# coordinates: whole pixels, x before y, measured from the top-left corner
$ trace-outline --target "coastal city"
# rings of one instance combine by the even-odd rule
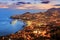
[[[2,38],[2,40],[6,39],[7,40],[11,39],[9,40],[56,40],[60,38],[60,8],[51,8],[53,9],[49,9],[48,11],[42,13],[42,12],[37,13],[33,13],[27,12],[21,15],[16,15],[9,17],[11,18],[15,20],[15,19],[19,20],[23,20],[26,24],[26,26],[24,26],[24,29],[17,32],[18,33],[12,34],[4,37],[0,37]]]
[[[60,40],[60,0],[0,0],[0,40]]]

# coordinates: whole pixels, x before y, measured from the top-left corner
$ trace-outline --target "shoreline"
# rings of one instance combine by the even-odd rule
[[[10,17],[11,19],[15,19],[19,20],[20,19],[26,23],[27,24],[24,29],[17,32],[17,33],[6,36],[5,38],[13,40],[17,39],[15,40],[41,40],[39,39],[44,40],[51,40],[49,39],[54,40],[56,40],[60,38],[60,8],[55,9],[57,8],[51,8],[53,9],[49,9],[48,11],[41,13],[43,12],[36,13],[32,14],[34,13],[27,12],[21,15],[15,15]],[[56,36],[55,37],[55,35],[56,35]]]

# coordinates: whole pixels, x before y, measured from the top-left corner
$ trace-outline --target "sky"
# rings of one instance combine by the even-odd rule
[[[40,3],[42,1],[50,1],[50,3],[57,4],[55,3],[59,4],[60,2],[60,0],[0,0],[0,2],[11,2],[9,3],[20,1],[26,2],[29,1],[33,3],[35,2],[39,2]]]
[[[31,2],[33,4],[28,4],[20,5],[15,8],[19,9],[45,9],[54,8],[52,7],[58,8],[59,7],[60,9],[60,6],[54,6],[60,4],[60,0],[0,0],[1,3],[7,3],[8,5],[12,5],[12,3],[15,3],[19,1],[22,2]],[[5,5],[0,5],[0,8],[8,8],[10,7],[8,6],[4,4]],[[44,3],[40,3],[44,1],[50,1],[50,2],[46,4]],[[12,7],[10,6],[12,8],[13,8],[14,4]],[[34,4],[35,3],[37,4]]]

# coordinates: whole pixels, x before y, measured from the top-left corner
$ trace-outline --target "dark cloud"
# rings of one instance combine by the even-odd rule
[[[32,4],[29,2],[17,2],[16,5],[25,4]]]
[[[40,2],[46,4],[50,2],[49,0],[40,0],[43,2]]]
[[[40,0],[43,1],[51,1],[49,0]]]
[[[56,6],[60,6],[60,4],[55,4],[57,5],[53,5]]]
[[[40,2],[46,4],[50,2],[48,1],[42,1],[44,2]]]

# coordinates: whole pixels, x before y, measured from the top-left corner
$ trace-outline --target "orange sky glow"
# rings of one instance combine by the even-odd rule
[[[23,5],[17,6],[16,9],[45,9],[56,8],[60,8],[60,6],[54,6],[51,4],[25,4]],[[0,5],[0,8],[11,8],[9,6],[5,5]],[[12,6],[12,8],[13,8],[13,7]]]

